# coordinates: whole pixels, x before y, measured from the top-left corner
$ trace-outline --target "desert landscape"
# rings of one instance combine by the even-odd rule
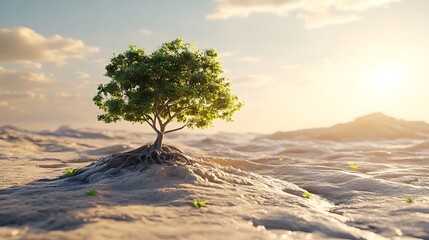
[[[66,178],[64,169],[83,168],[110,154],[138,147],[146,139],[149,143],[155,135],[118,131],[102,131],[94,129],[76,129],[64,126],[54,131],[29,131],[11,126],[2,126],[0,132],[0,239],[244,239],[429,239],[429,144],[427,140],[429,125],[423,122],[398,120],[379,113],[360,117],[354,121],[329,128],[270,134],[272,135],[222,133],[207,135],[179,133],[170,136],[166,142],[180,148],[195,159],[195,164],[152,165],[147,169],[129,167],[112,174],[100,174],[82,182],[78,176]],[[207,201],[206,207],[197,208],[192,204],[195,199]],[[96,190],[96,195],[90,196],[85,193],[90,189]],[[311,194],[310,198],[303,197],[306,192]]]
[[[429,240],[429,60],[429,0],[165,0],[161,1],[141,0],[107,1],[0,0],[0,240],[171,240],[335,240],[344,239],[367,240]]]

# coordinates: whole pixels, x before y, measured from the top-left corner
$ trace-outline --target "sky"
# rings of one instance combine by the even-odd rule
[[[204,132],[244,132],[267,133],[317,127],[326,127],[374,112],[380,112],[399,119],[429,121],[429,60],[429,0],[187,0],[169,0],[155,1],[133,0],[116,1],[112,0],[55,0],[18,0],[10,1],[2,0],[0,4],[0,125],[12,125],[32,130],[55,129],[62,125],[138,131],[152,131],[148,126],[125,123],[106,124],[97,121],[97,114],[101,113],[92,102],[98,84],[108,82],[104,68],[113,54],[125,51],[129,45],[137,45],[151,52],[165,42],[179,37],[196,44],[198,49],[213,48],[217,51],[225,73],[232,85],[232,90],[244,103],[244,107],[235,114],[233,123],[215,121],[213,128]]]

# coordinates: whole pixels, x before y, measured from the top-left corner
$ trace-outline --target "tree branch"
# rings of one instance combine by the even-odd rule
[[[169,104],[173,101],[171,99],[167,100],[163,105],[162,108],[164,108],[168,107],[168,103]]]
[[[156,114],[156,118],[158,121],[159,126],[161,127],[163,123],[162,122],[161,118],[160,118],[159,114]]]
[[[179,108],[172,116],[170,112],[169,113],[169,117],[164,124],[165,124],[166,127],[167,125],[167,124],[171,122],[176,116],[184,110],[190,107],[183,107]]]
[[[169,118],[173,117],[171,115],[171,109],[170,111],[171,107],[172,106],[166,106],[168,115]]]
[[[157,132],[159,131],[156,127],[154,120],[150,115],[146,114],[142,117],[142,121],[143,119],[153,130]]]
[[[156,127],[151,123],[147,120],[145,120],[147,124],[148,123],[153,129],[153,130],[157,131]]]
[[[168,120],[164,123],[165,125],[165,126],[173,120],[177,115],[178,114],[182,111],[183,110],[175,112],[172,116],[170,113],[169,119],[166,119]]]
[[[160,132],[159,129],[158,129],[156,124],[157,122],[156,123],[157,118],[157,114],[155,113],[153,113],[154,116],[153,117],[149,116],[150,119],[152,123],[153,128],[157,133]]]
[[[145,118],[145,122],[146,121],[150,120],[153,124],[154,119],[153,121],[153,119],[150,115],[146,114],[143,116],[149,120],[146,120]]]
[[[178,131],[184,128],[189,124],[187,123],[185,124],[181,127],[174,129],[166,131],[165,134],[173,132]]]
[[[170,104],[172,100],[170,99],[166,101],[165,101],[160,108],[158,104],[156,104],[156,110],[160,116],[164,111],[168,106],[168,104]]]

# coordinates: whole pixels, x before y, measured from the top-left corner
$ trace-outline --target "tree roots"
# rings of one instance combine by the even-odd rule
[[[167,145],[163,145],[160,150],[155,149],[150,145],[145,145],[141,147],[124,153],[112,154],[101,158],[97,161],[82,169],[81,181],[87,182],[89,177],[98,173],[105,173],[114,174],[118,172],[122,169],[131,167],[135,168],[139,167],[143,171],[153,164],[166,164],[170,165],[177,164],[187,164],[189,165],[193,163],[193,158],[187,155],[179,149],[173,146]]]

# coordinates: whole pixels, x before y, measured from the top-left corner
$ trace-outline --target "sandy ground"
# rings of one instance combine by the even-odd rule
[[[271,139],[261,135],[220,133],[208,136],[192,134],[175,134],[167,138],[167,143],[177,146],[197,159],[195,165],[154,165],[144,171],[137,169],[124,169],[113,175],[103,175],[84,184],[73,178],[62,178],[64,169],[85,167],[102,156],[134,148],[153,140],[154,135],[122,132],[101,132],[89,129],[75,129],[63,127],[53,132],[32,132],[7,126],[0,128],[0,239],[429,239],[429,142],[424,139],[406,139],[382,141],[335,141],[295,139]],[[193,205],[194,199],[207,200],[209,205],[197,210]],[[86,195],[87,189],[95,189],[98,193],[94,196]],[[309,199],[302,197],[306,190],[313,195]],[[408,203],[403,199],[408,196],[412,197],[414,202]],[[359,168],[352,169],[349,163],[355,163]]]

